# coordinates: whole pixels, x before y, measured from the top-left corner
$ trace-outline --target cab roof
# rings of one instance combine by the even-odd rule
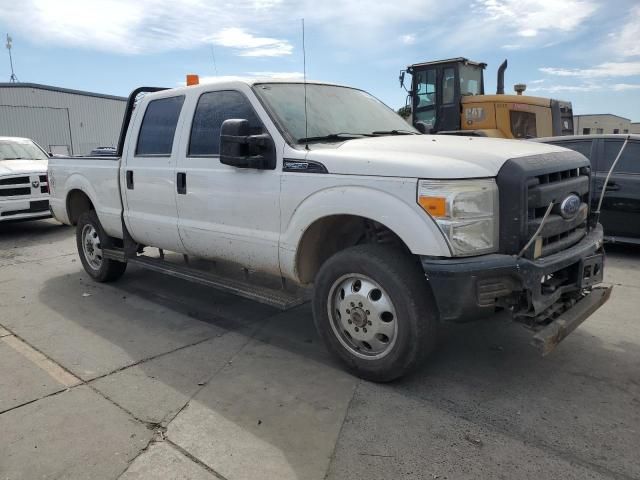
[[[173,92],[185,92],[206,90],[212,86],[228,88],[236,88],[242,86],[247,86],[251,87],[258,84],[272,83],[291,84],[298,84],[303,85],[305,81],[297,79],[283,78],[259,77],[234,77],[227,76],[218,78],[209,79],[205,82],[194,85],[177,87],[166,90],[162,90],[158,92],[150,93],[149,96],[156,95],[161,96],[169,90]],[[349,88],[354,88],[343,85],[321,81],[307,80],[306,84],[311,85],[325,85]]]
[[[487,64],[482,62],[478,62],[472,61],[464,57],[456,57],[454,58],[417,63],[409,65],[407,68],[412,68],[419,67],[436,65],[454,63],[461,63],[469,65],[481,67],[482,69],[486,68]]]

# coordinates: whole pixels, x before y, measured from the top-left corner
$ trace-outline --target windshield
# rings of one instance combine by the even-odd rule
[[[49,158],[41,149],[32,142],[28,140],[14,140],[8,141],[4,140],[0,140],[0,160],[24,159],[33,160],[45,160]]]
[[[272,83],[270,84],[257,84],[254,88],[259,97],[267,104],[268,109],[292,144],[298,144],[301,139],[331,136],[338,136],[327,140],[342,141],[351,134],[355,136],[390,133],[397,131],[416,133],[418,132],[391,109],[372,96],[360,90],[344,87],[314,84],[307,84],[307,109],[308,125],[305,132],[305,117],[304,84]]]

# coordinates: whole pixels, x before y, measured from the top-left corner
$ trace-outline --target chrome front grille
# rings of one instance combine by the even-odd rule
[[[541,256],[549,255],[569,247],[578,242],[586,235],[589,210],[589,184],[590,180],[588,167],[580,167],[534,176],[527,179],[527,227],[526,231],[529,238],[538,230],[549,204],[553,202],[552,210],[540,233],[542,244]],[[564,218],[560,213],[560,203],[571,194],[577,195],[581,202],[577,213],[572,218]]]
[[[16,185],[29,184],[30,182],[29,176],[20,176],[18,177],[6,177],[0,178],[0,186],[5,186],[9,185],[12,186]]]
[[[22,197],[32,197],[47,196],[49,192],[47,178],[46,174],[41,174],[35,173],[28,175],[20,175],[5,177],[0,177],[0,198],[20,199]]]

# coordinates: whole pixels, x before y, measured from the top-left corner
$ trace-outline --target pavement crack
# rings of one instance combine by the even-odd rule
[[[120,372],[128,369],[162,357],[206,342],[216,338],[220,338],[230,332],[227,331],[211,336],[205,338],[176,348],[172,350],[146,357],[135,362],[118,368],[101,375],[92,378],[86,381],[87,384],[92,383],[96,381]]]
[[[4,410],[0,411],[0,415],[4,414],[23,407],[32,404],[58,395],[69,391],[83,385],[82,383],[71,387],[63,387],[59,390],[43,396],[23,403],[9,408]]]
[[[351,397],[345,409],[345,413],[344,415],[332,450],[324,477],[323,476],[324,480],[328,478],[331,468],[331,464],[334,462],[339,441],[342,435],[345,423],[350,411],[352,403],[361,384],[362,384],[363,380],[359,379],[356,383],[353,389]]]
[[[238,350],[228,357],[226,361],[216,369],[213,372],[194,392],[181,407],[181,408],[174,413],[169,419],[165,418],[162,423],[168,426],[189,404],[196,395],[209,384],[212,379],[225,368],[233,362],[233,361],[255,337],[269,321],[268,319],[264,324],[256,328],[251,334],[247,336],[247,340],[238,348]]]
[[[180,453],[207,471],[214,475],[221,480],[229,480],[224,476],[217,472],[199,459],[184,449],[167,438],[165,442]]]

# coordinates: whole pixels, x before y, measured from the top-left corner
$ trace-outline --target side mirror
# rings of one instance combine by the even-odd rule
[[[401,88],[405,88],[404,87],[405,71],[404,70],[400,72],[399,79],[400,84]]]
[[[248,120],[244,119],[229,119],[222,122],[220,137],[220,163],[239,168],[268,169],[275,169],[276,163],[276,157],[275,144],[270,135],[266,133],[255,135],[250,135],[250,129]]]

